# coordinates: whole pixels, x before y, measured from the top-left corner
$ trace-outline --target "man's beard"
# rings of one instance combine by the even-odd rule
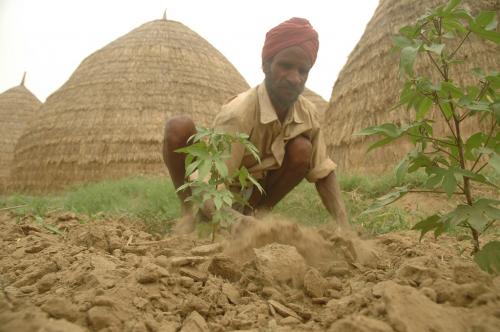
[[[266,74],[265,80],[265,84],[270,98],[274,106],[283,110],[288,110],[297,100],[300,95],[303,91],[303,87],[299,88],[292,86],[286,83],[286,81],[281,85],[287,85],[286,88],[296,91],[296,96],[292,98],[286,100],[280,97],[276,90],[277,86],[274,85],[270,77]]]

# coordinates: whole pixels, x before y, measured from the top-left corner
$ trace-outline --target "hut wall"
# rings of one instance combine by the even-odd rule
[[[14,152],[17,141],[24,131],[28,123],[42,104],[24,85],[21,85],[10,89],[0,94],[0,192],[6,192],[7,186],[13,166]]]
[[[367,127],[388,122],[400,124],[411,120],[414,112],[405,111],[401,109],[389,112],[387,110],[397,103],[403,82],[399,78],[399,54],[391,52],[392,38],[401,27],[417,20],[427,9],[439,4],[445,4],[447,1],[429,0],[418,1],[406,0],[381,0],[361,39],[350,55],[333,88],[329,107],[326,113],[325,134],[329,153],[338,164],[341,170],[377,172],[392,168],[409,149],[410,145],[402,141],[372,151],[366,156],[366,151],[373,139],[352,135]],[[500,62],[498,45],[471,36],[464,44],[458,54],[459,58],[465,59],[465,63],[453,66],[451,70],[451,77],[460,85],[474,84],[477,80],[469,70],[479,66],[487,71],[498,70]],[[476,14],[478,10],[495,10],[498,16],[500,5],[499,1],[475,0],[467,0],[462,4]],[[430,72],[430,60],[419,58],[415,65],[416,72],[430,74],[435,81],[438,77],[436,72]],[[473,122],[468,124],[464,131],[465,137],[480,125],[483,129],[490,124]],[[439,120],[437,133],[443,132],[446,124]],[[436,110],[432,110],[435,119],[440,119]]]
[[[24,191],[53,191],[79,183],[121,178],[129,176],[167,174],[161,155],[164,125],[167,119],[175,115],[187,115],[193,118],[197,125],[209,125],[220,107],[228,98],[247,89],[248,85],[243,78],[222,54],[197,34],[179,22],[163,20],[157,20],[141,26],[87,57],[62,87],[51,95],[43,105],[41,115],[37,117],[31,127],[20,140],[15,153],[15,176],[11,178],[13,186]]]

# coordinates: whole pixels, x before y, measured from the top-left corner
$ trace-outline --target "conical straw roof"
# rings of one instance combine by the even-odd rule
[[[319,95],[314,92],[306,87],[303,92],[302,95],[314,104],[319,112],[323,115],[328,106],[328,102]]]
[[[30,128],[20,140],[15,154],[16,176],[13,181],[20,190],[43,191],[58,189],[72,184],[144,174],[167,174],[161,158],[161,145],[165,120],[170,116],[184,114],[193,117],[197,125],[209,125],[223,103],[232,96],[247,89],[248,85],[244,79],[222,54],[200,36],[179,22],[163,19],[144,24],[87,57],[63,86],[49,97],[42,107],[43,116],[37,117]]]
[[[367,149],[373,139],[352,135],[364,128],[387,122],[401,123],[409,120],[410,112],[396,111],[386,111],[399,100],[399,92],[402,87],[402,81],[398,79],[399,54],[390,51],[393,46],[392,38],[402,26],[415,22],[428,9],[440,4],[445,4],[446,0],[424,0],[420,1],[398,0],[381,0],[361,39],[348,58],[347,62],[341,71],[333,88],[329,107],[326,113],[325,134],[329,153],[343,171],[364,170],[377,172],[392,168],[408,150],[409,144],[403,141],[374,150],[367,154]],[[499,47],[493,43],[481,40],[471,36],[463,45],[458,55],[466,60],[463,64],[453,66],[451,76],[460,84],[471,84],[478,81],[471,73],[471,68],[480,67],[487,71],[500,69]],[[462,3],[475,14],[480,10],[493,10],[499,13],[500,3],[496,1],[480,0],[467,0]],[[425,59],[415,64],[416,72],[426,72],[430,65],[429,60]],[[432,77],[437,80],[437,74]],[[443,122],[437,125],[443,127]]]
[[[11,171],[14,155],[14,151],[17,141],[24,131],[29,121],[42,104],[24,85],[24,76],[21,84],[6,91],[0,94],[0,192],[5,191]]]

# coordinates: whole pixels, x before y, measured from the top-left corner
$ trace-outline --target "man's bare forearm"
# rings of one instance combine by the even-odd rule
[[[315,184],[318,192],[323,204],[329,213],[334,217],[335,217],[339,227],[345,230],[350,230],[351,228],[347,218],[347,214],[345,206],[342,199],[341,194],[340,187],[338,182],[334,170],[329,175],[324,178],[318,180]]]

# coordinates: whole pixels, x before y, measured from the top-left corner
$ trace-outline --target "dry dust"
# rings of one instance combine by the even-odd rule
[[[244,222],[234,229],[231,237],[221,239],[215,243],[189,235],[158,237],[144,232],[143,225],[125,220],[89,220],[85,217],[69,214],[54,214],[40,224],[30,217],[19,219],[9,214],[0,214],[0,331],[131,331],[138,332],[251,330],[256,331],[365,331],[395,332],[430,331],[500,331],[500,277],[493,277],[479,270],[468,254],[471,244],[446,235],[436,241],[428,236],[419,244],[417,232],[404,232],[382,235],[367,241],[355,236],[337,234],[329,229],[303,229],[292,223],[272,217],[258,222]],[[53,234],[55,225],[64,235]]]

